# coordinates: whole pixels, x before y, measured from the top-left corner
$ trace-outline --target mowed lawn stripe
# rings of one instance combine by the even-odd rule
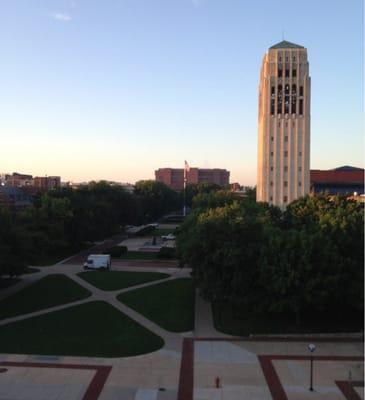
[[[140,272],[118,271],[90,271],[86,272],[83,272],[76,274],[86,281],[96,287],[102,290],[109,291],[122,289],[141,284],[157,280],[163,279],[169,277],[169,275],[164,273],[148,272]]]
[[[78,284],[66,276],[61,274],[52,274],[40,279],[31,285],[8,297],[0,302],[0,319],[8,318],[37,311],[51,307],[68,303],[87,298],[92,294],[89,291]]]
[[[175,332],[184,332],[193,330],[194,326],[194,306],[195,300],[193,283],[190,278],[181,278],[134,290],[121,294],[117,298],[118,300],[146,317],[168,331]]]
[[[87,303],[2,326],[0,330],[0,353],[51,355],[99,357],[121,357],[138,355],[148,353],[160,349],[164,344],[163,339],[146,329],[106,302],[98,301],[92,301]]]

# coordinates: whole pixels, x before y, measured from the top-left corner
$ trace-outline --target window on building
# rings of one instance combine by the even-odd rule
[[[293,69],[292,72],[292,77],[295,78],[296,78],[297,74],[297,70],[295,69]]]
[[[304,95],[303,86],[300,86],[299,95],[299,96],[303,96]]]
[[[283,61],[282,60],[282,57],[280,55],[279,57],[279,62]]]
[[[274,115],[275,113],[275,86],[271,86],[271,115]]]
[[[299,115],[303,115],[303,99],[300,99],[299,102]]]
[[[284,157],[288,157],[288,151],[284,151]]]
[[[271,165],[270,170],[273,171],[273,166],[272,167]]]
[[[288,186],[288,182],[286,181],[284,181],[284,187],[287,187]]]
[[[282,114],[282,99],[283,95],[282,90],[282,85],[278,85],[278,91],[277,108],[277,112],[278,114]]]
[[[284,203],[287,203],[288,199],[287,196],[284,196],[283,199]]]
[[[271,137],[271,141],[273,142],[274,141],[274,137],[272,135]]]
[[[288,136],[284,136],[284,141],[287,142],[288,142]]]
[[[302,185],[302,184],[299,180],[298,185],[300,188]]]
[[[299,170],[300,173],[302,171],[302,167],[300,165],[298,170]],[[301,156],[301,153],[300,154]]]
[[[282,67],[280,64],[278,67],[278,77],[281,78],[282,76]]]
[[[290,88],[289,84],[286,84],[285,87],[285,114],[288,114],[289,112],[290,95]]]
[[[295,62],[296,61],[296,57],[294,55],[293,57],[293,61]]]
[[[273,201],[273,196],[270,196],[270,201]]]
[[[292,88],[292,105],[291,112],[292,114],[296,114],[296,105],[297,97],[296,99],[297,93],[296,94],[297,89],[295,83],[294,85],[293,83]]]
[[[271,186],[273,186],[273,182],[271,180],[270,185]]]
[[[288,56],[286,56],[286,62],[290,61],[289,60]]]
[[[299,156],[302,156],[302,151],[299,151]]]
[[[287,172],[288,170],[288,166],[284,166],[284,172]]]
[[[285,77],[288,78],[289,78],[289,68],[286,68],[285,71]]]
[[[271,115],[274,115],[275,113],[275,98],[271,98],[270,103],[270,111]]]

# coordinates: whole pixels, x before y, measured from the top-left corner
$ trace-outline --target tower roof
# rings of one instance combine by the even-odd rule
[[[270,47],[270,49],[278,49],[295,48],[299,48],[303,49],[304,47],[284,40]]]

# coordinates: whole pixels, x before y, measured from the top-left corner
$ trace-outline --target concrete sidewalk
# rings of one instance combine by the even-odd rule
[[[195,301],[195,316],[194,337],[210,337],[225,338],[229,338],[234,337],[223,333],[216,330],[214,326],[213,315],[212,310],[211,303],[203,299],[196,290]]]

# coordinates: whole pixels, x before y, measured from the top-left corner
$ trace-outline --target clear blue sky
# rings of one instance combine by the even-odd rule
[[[39,175],[61,175],[63,180],[113,179],[124,182],[152,178],[157,167],[182,167],[185,159],[193,166],[228,168],[231,172],[231,180],[247,185],[256,183],[258,79],[261,61],[266,49],[282,39],[282,30],[286,40],[305,46],[308,50],[312,80],[312,115],[311,168],[331,168],[345,164],[363,166],[363,10],[362,0],[307,0],[303,2],[284,0],[245,1],[241,0],[13,0],[1,2],[0,46],[1,52],[0,75],[0,128],[1,144],[0,173],[17,171]]]

